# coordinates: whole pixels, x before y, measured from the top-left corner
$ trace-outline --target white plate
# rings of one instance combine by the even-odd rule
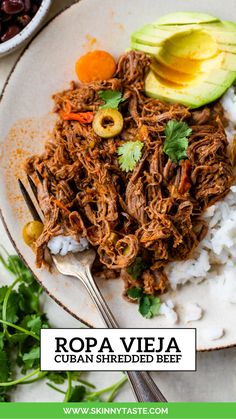
[[[37,270],[34,265],[34,256],[30,249],[23,242],[21,233],[23,224],[30,218],[18,189],[17,178],[23,177],[22,162],[26,156],[43,149],[43,145],[55,120],[55,116],[50,112],[53,105],[50,96],[54,92],[68,87],[68,82],[75,78],[74,65],[77,58],[83,53],[91,48],[108,50],[117,58],[129,45],[129,37],[132,31],[145,23],[153,21],[163,14],[171,11],[182,10],[207,12],[225,19],[236,19],[235,0],[220,1],[208,0],[207,6],[204,0],[165,0],[165,2],[153,0],[82,0],[52,20],[31,43],[20,58],[7,83],[0,106],[0,140],[2,144],[0,161],[0,202],[2,217],[12,240],[18,251],[50,295],[71,314],[90,326],[101,327],[103,323],[82,285],[76,279],[62,276],[56,273],[51,274],[44,270]],[[186,302],[199,303],[205,312],[202,320],[187,324],[188,327],[196,327],[198,332],[198,350],[213,349],[236,345],[236,333],[235,322],[236,306],[219,300],[210,294],[210,284],[206,281],[199,285],[187,285],[166,296],[173,298],[179,313],[180,319],[176,327],[187,327],[182,319]],[[123,286],[122,281],[117,280],[99,281],[99,286],[121,327],[143,327],[148,328],[173,326],[162,316],[156,317],[151,320],[147,320],[141,317],[137,310],[137,306],[124,301],[121,295]],[[224,337],[216,341],[209,340],[207,330],[213,326],[223,327],[225,331]]]

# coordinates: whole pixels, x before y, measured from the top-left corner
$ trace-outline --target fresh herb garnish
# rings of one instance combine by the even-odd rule
[[[128,141],[118,148],[118,153],[119,157],[118,159],[122,170],[126,172],[132,171],[135,167],[137,163],[140,159],[142,155],[141,151],[144,145],[141,141]]]
[[[154,316],[159,314],[161,303],[160,299],[161,298],[150,295],[144,293],[142,288],[141,288],[134,287],[127,290],[127,295],[131,298],[135,300],[138,300],[139,306],[139,311],[142,316],[148,319],[152,318]]]
[[[127,294],[130,298],[135,299],[133,300],[140,299],[142,297],[143,293],[143,289],[141,288],[136,287],[132,287],[127,290]]]
[[[160,299],[161,298],[157,297],[151,295],[143,294],[139,302],[139,311],[142,315],[144,317],[148,319],[149,319],[159,314],[161,304]]]
[[[136,280],[142,275],[143,271],[149,267],[149,266],[146,261],[143,260],[142,257],[136,257],[135,261],[127,268],[127,272]]]
[[[105,103],[98,108],[102,109],[107,108],[118,109],[119,104],[125,99],[122,97],[122,93],[119,91],[107,90],[103,90],[105,91],[99,91],[98,94],[99,96]]]
[[[192,130],[187,123],[179,121],[174,120],[170,120],[166,125],[164,133],[165,133],[165,138],[163,150],[174,163],[178,163],[179,161],[188,157],[187,155],[188,141],[187,137],[192,134]]]
[[[39,357],[40,335],[40,329],[50,327],[49,323],[46,316],[42,311],[39,299],[42,293],[41,287],[34,279],[31,273],[17,256],[9,256],[6,261],[0,254],[0,260],[5,268],[15,276],[12,285],[0,287],[0,398],[0,402],[10,401],[10,390],[20,383],[29,384],[43,379],[47,380],[46,384],[64,395],[64,401],[69,402],[92,401],[90,400],[103,401],[100,394],[109,393],[107,401],[112,401],[120,387],[124,384],[127,379],[124,375],[120,381],[104,389],[90,391],[96,387],[81,378],[81,372],[40,372]],[[18,379],[14,379],[15,371],[15,365],[20,366],[22,376]],[[56,387],[63,384],[62,388]],[[67,390],[64,390],[66,384]],[[16,290],[13,288],[17,286]]]

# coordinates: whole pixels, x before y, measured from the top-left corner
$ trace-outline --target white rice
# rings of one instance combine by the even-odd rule
[[[174,262],[169,264],[166,269],[172,288],[176,289],[179,284],[184,284],[187,282],[199,283],[208,277],[212,297],[217,299],[220,295],[220,299],[236,305],[236,287],[235,268],[236,246],[236,186],[232,186],[230,191],[223,201],[219,201],[205,212],[204,217],[208,223],[209,227],[208,234],[198,247],[193,258],[184,262]],[[203,314],[201,308],[197,308],[195,304],[187,304],[184,308],[184,322],[200,320]],[[211,334],[209,332],[209,339],[213,340],[222,338],[225,333],[217,331],[212,330],[212,338],[210,338]]]
[[[203,333],[208,340],[214,341],[219,339],[223,337],[225,333],[224,329],[222,327],[213,325],[212,326],[206,329],[204,329]]]
[[[169,322],[169,323],[173,324],[177,323],[178,319],[178,316],[175,310],[174,309],[174,305],[172,300],[170,299],[167,300],[161,304],[160,310],[159,313],[160,314],[165,316]]]
[[[50,250],[52,254],[61,254],[59,255],[64,256],[69,252],[76,253],[76,252],[80,252],[88,248],[89,246],[88,242],[86,238],[80,238],[79,242],[74,239],[73,237],[69,236],[58,235],[50,239],[48,243],[48,247]]]
[[[187,303],[185,307],[185,317],[184,319],[185,323],[186,323],[199,320],[201,319],[203,314],[203,310],[198,304],[194,303]]]
[[[180,283],[182,285],[188,282],[199,283],[207,278],[210,279],[211,291],[216,297],[220,295],[223,300],[236,304],[236,286],[235,269],[236,249],[236,185],[230,188],[231,190],[223,200],[208,208],[202,217],[206,220],[209,227],[208,234],[200,244],[191,259],[183,262],[174,262],[167,265],[166,270],[171,286],[175,290]],[[236,135],[236,96],[234,88],[230,87],[220,101],[224,109],[225,115],[229,122],[226,131],[227,137],[230,144]],[[202,317],[202,311],[193,304],[189,308],[187,303],[185,307],[185,322],[189,321],[198,320]],[[223,329],[218,330],[212,330],[212,340],[218,339],[224,335]]]
[[[228,126],[226,129],[226,133],[229,141],[232,141],[236,132],[236,97],[234,87],[230,87],[223,96],[221,100],[221,103],[224,109],[224,111],[225,115],[228,120]]]
[[[209,228],[207,235],[197,248],[192,259],[182,262],[174,262],[169,264],[166,269],[167,274],[173,289],[176,289],[177,285],[189,282],[200,282],[207,277],[214,277],[214,282],[219,281],[219,287],[225,287],[225,279],[231,278],[228,283],[227,288],[227,295],[232,297],[236,303],[236,281],[233,281],[233,274],[232,270],[236,256],[236,186],[232,186],[230,191],[223,201],[219,201],[214,205],[208,208],[203,217],[207,221]],[[234,293],[235,296],[232,295],[233,287],[235,288]],[[230,292],[228,289],[230,285]]]

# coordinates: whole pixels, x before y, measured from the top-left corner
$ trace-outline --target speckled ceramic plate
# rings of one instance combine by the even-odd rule
[[[62,276],[56,273],[52,274],[44,270],[37,270],[34,265],[34,256],[30,249],[23,242],[21,233],[23,224],[30,218],[18,189],[17,177],[23,178],[22,161],[28,156],[43,149],[44,141],[48,138],[56,118],[51,112],[53,104],[51,98],[52,93],[68,87],[69,81],[75,78],[74,63],[81,54],[93,48],[109,50],[116,57],[129,46],[129,37],[132,31],[145,23],[150,22],[167,12],[179,10],[201,11],[213,14],[225,19],[236,19],[235,0],[220,1],[208,0],[207,4],[202,0],[168,0],[162,1],[148,0],[82,0],[53,19],[39,34],[26,49],[11,74],[5,87],[0,106],[0,130],[1,152],[0,185],[0,204],[3,221],[17,250],[50,295],[71,314],[86,324],[96,327],[101,327],[103,323],[85,290],[77,279]],[[223,302],[212,294],[209,282],[207,280],[199,285],[189,284],[164,297],[172,297],[179,315],[179,321],[175,327],[196,327],[198,332],[198,350],[207,350],[236,345],[236,330],[235,326],[236,306],[227,302]],[[136,305],[127,303],[121,296],[123,284],[121,280],[99,281],[99,286],[121,327],[139,327],[152,328],[173,326],[162,315],[150,320],[146,320],[139,315]],[[204,317],[199,321],[185,324],[183,320],[186,302],[199,303],[204,311]],[[210,340],[208,331],[215,326],[224,329],[224,337],[214,341]]]

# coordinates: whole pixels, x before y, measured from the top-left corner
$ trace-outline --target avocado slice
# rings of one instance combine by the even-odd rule
[[[146,44],[142,44],[137,42],[132,41],[131,44],[131,49],[144,52],[147,54],[155,56],[159,56],[158,55],[161,51],[162,48],[157,46],[151,46]]]
[[[224,57],[222,63],[222,68],[230,70],[229,69],[233,71],[236,71],[236,54],[232,53],[224,53]]]
[[[196,108],[219,98],[236,79],[236,24],[228,21],[221,22],[218,18],[203,14],[189,13],[173,13],[165,16],[152,24],[146,25],[132,34],[131,41],[131,48],[145,52],[152,56],[151,69],[146,79],[145,88],[147,95],[171,102],[179,102],[192,108]]]
[[[234,45],[226,44],[224,43],[220,43],[218,44],[219,50],[226,52],[232,52],[230,53],[236,54],[236,44]]]
[[[203,60],[194,60],[182,58],[177,57],[172,55],[165,51],[162,47],[152,46],[147,45],[135,42],[131,42],[131,48],[135,50],[142,51],[158,59],[159,62],[166,66],[170,69],[174,70],[178,69],[180,72],[191,75],[194,73],[202,72],[202,68],[203,62],[206,67],[206,62],[211,60],[205,60],[205,64]],[[210,64],[207,63],[209,68]]]
[[[167,49],[170,54],[179,56],[184,57],[188,57],[192,59],[196,59],[200,60],[209,58],[215,55],[218,49],[218,45],[215,39],[209,32],[210,31],[205,31],[201,28],[197,29],[195,28],[191,28],[177,33],[168,31],[168,32],[160,30],[157,36],[152,36],[148,35],[144,32],[137,32],[131,35],[131,43],[136,42],[152,46],[163,46]],[[167,35],[165,37],[163,33]]]
[[[165,80],[161,78],[156,76],[153,71],[149,71],[145,81],[145,91],[148,96],[160,99],[161,100],[172,103],[180,103],[185,105],[191,108],[197,108],[211,102],[215,100],[222,95],[225,91],[233,82],[235,78],[235,75],[231,73],[228,74],[228,86],[216,85],[207,82],[206,80],[213,75],[209,74],[204,81],[187,86],[180,86],[176,84],[169,83]]]
[[[214,57],[210,59],[206,60],[190,60],[177,57],[169,55],[162,50],[158,53],[157,57],[159,61],[171,68],[174,69],[178,68],[178,72],[179,71],[189,74],[196,73],[205,73],[210,71],[214,69],[216,70],[220,68],[227,71],[236,71],[236,54],[228,52],[221,52]]]
[[[225,25],[224,26],[235,31],[236,29],[236,23],[231,21],[223,21],[221,22]]]
[[[218,51],[218,44],[215,39],[210,32],[200,29],[192,29],[191,31],[183,32],[178,33],[170,37],[165,41],[165,45],[163,45],[169,54],[193,60],[203,60],[208,59],[216,55]]]
[[[172,36],[172,33],[169,33],[166,37],[166,35],[163,30],[162,33],[160,32],[155,36],[150,35],[144,32],[134,32],[131,36],[131,45],[134,41],[134,43],[139,43],[150,46],[154,46],[154,47],[158,46],[162,46],[163,44],[169,36]]]
[[[234,50],[233,46],[228,46],[228,50],[233,52],[221,51],[210,59],[200,60],[185,59],[184,57],[178,57],[171,54],[165,48],[158,46],[153,46],[131,41],[131,48],[135,50],[142,51],[148,54],[157,58],[162,63],[171,69],[175,70],[178,69],[178,71],[188,74],[203,72],[207,71],[215,66],[218,68],[220,67],[225,70],[236,71],[236,50]],[[220,47],[224,48],[223,44],[219,44]],[[227,46],[225,49],[227,50]]]
[[[231,73],[227,70],[220,68],[213,68],[210,72],[206,72],[189,74],[183,73],[179,71],[175,71],[166,67],[161,63],[154,59],[151,64],[151,69],[157,77],[167,81],[167,82],[174,83],[183,87],[192,86],[196,84],[200,84],[202,82],[216,85],[216,86],[220,85],[226,89],[228,88],[231,80],[232,80],[232,84],[236,78],[236,71],[232,71]]]
[[[169,55],[167,50],[161,49],[155,57],[159,61],[168,67],[174,70],[177,69],[181,72],[188,74],[199,73],[205,73],[211,71],[212,69],[216,69],[221,68],[225,70],[232,71],[236,71],[236,54],[224,52],[220,52],[215,56],[209,59],[205,60],[194,60],[177,57],[170,54]]]
[[[162,25],[181,25],[199,23],[210,23],[220,21],[218,18],[204,13],[182,12],[175,12],[163,16],[158,19],[155,23],[155,24]]]
[[[156,59],[153,59],[151,65],[151,69],[154,73],[154,74],[163,79],[166,79],[168,82],[178,84],[183,86],[188,85],[196,81],[197,78],[199,80],[204,77],[202,73],[195,73],[189,74],[174,70],[168,67],[162,63],[157,61]]]
[[[228,26],[220,22],[219,24],[196,25],[170,26],[162,26],[146,25],[139,30],[134,33],[131,37],[134,41],[142,43],[146,43],[150,45],[158,45],[162,44],[172,36],[182,32],[184,37],[184,32],[188,33],[188,31],[198,30],[205,31],[211,34],[211,36],[215,38],[216,42],[235,45],[236,43],[236,23],[234,29],[233,26]]]

